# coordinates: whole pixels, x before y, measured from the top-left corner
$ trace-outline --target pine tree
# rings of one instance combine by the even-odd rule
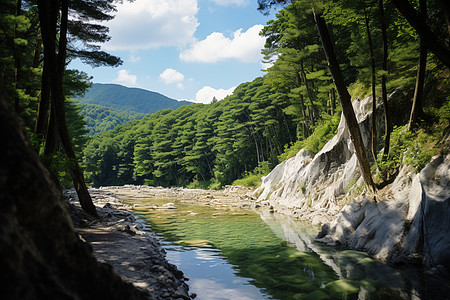
[[[40,134],[44,131],[47,112],[50,103],[50,115],[47,130],[46,153],[52,152],[56,144],[56,135],[60,139],[65,153],[69,159],[74,160],[71,169],[72,178],[82,207],[85,211],[94,216],[98,216],[87,189],[82,171],[77,162],[67,126],[65,107],[64,79],[64,72],[67,60],[68,37],[70,26],[75,36],[82,37],[82,41],[104,41],[108,38],[98,26],[75,26],[74,24],[82,25],[75,20],[69,21],[69,11],[75,11],[81,20],[101,20],[113,18],[107,14],[116,8],[109,1],[101,0],[89,2],[77,1],[71,2],[69,7],[69,0],[53,0],[47,1],[37,0],[42,37],[44,48],[44,64],[39,114],[35,132]],[[98,61],[102,61],[102,57],[99,58],[98,53],[94,51],[92,56]],[[57,28],[59,18],[59,31]],[[78,31],[72,29],[78,27]]]

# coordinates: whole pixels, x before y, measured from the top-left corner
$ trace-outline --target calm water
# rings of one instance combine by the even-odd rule
[[[226,207],[214,207],[189,203],[179,200],[174,202],[174,208],[170,209],[151,208],[167,204],[169,200],[133,200],[129,204],[138,204],[135,210],[161,239],[169,261],[177,265],[189,279],[190,293],[197,293],[197,299],[388,299],[420,299],[414,288],[420,284],[415,270],[404,270],[400,272],[387,265],[378,262],[364,253],[350,250],[340,250],[315,244],[312,240],[318,229],[283,215],[249,211]]]

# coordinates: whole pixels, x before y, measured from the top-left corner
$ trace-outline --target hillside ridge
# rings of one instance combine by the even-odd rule
[[[181,106],[191,104],[191,102],[185,101],[179,101],[168,97],[160,93],[139,88],[131,88],[116,84],[93,83],[92,87],[88,89],[83,97],[78,97],[77,100],[83,103],[95,104],[113,108],[119,111],[132,111],[140,113],[152,114],[162,109],[176,109]]]

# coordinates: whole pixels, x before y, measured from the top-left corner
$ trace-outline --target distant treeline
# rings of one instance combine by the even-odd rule
[[[116,185],[128,183],[146,184],[168,186],[187,185],[193,182],[222,185],[230,183],[244,174],[253,170],[264,161],[277,164],[277,158],[285,149],[285,145],[296,141],[297,122],[294,117],[283,112],[291,104],[286,94],[277,93],[268,86],[263,84],[263,78],[257,78],[253,82],[242,84],[227,99],[211,104],[194,104],[181,107],[176,110],[166,109],[145,117],[139,121],[132,121],[96,136],[87,145],[84,152],[84,160],[87,166],[87,179],[94,185]]]
[[[250,174],[263,173],[275,166],[279,160],[289,157],[303,146],[316,152],[334,132],[341,109],[339,98],[328,61],[331,53],[339,64],[339,96],[346,89],[354,96],[370,96],[387,104],[387,93],[399,87],[417,91],[404,110],[413,111],[408,126],[410,130],[430,119],[431,112],[450,101],[448,66],[444,44],[435,45],[428,50],[424,41],[429,36],[419,35],[407,18],[388,1],[357,2],[347,1],[327,1],[313,11],[310,1],[300,0],[291,3],[277,13],[274,19],[269,21],[260,34],[267,38],[263,52],[266,62],[271,63],[266,75],[251,82],[242,84],[229,96],[223,100],[206,105],[196,104],[182,107],[175,110],[162,110],[139,121],[131,121],[114,129],[95,136],[86,147],[84,154],[88,180],[94,185],[112,185],[130,183],[170,186],[185,186],[218,187]],[[372,125],[371,150],[364,159],[364,165],[381,166],[397,160],[395,149],[389,150],[392,121],[388,110],[384,110],[385,128],[384,135],[376,134],[375,121]],[[447,41],[449,35],[441,5],[435,2],[425,3],[421,0],[419,7],[410,7],[414,13],[427,14],[423,25],[436,41]],[[324,32],[333,32],[327,34],[333,45],[322,48]],[[387,166],[381,180],[396,168]],[[327,26],[320,27],[322,35],[318,35],[318,20]],[[258,1],[268,5],[279,1]],[[370,168],[365,168],[364,174],[370,176]],[[349,98],[344,109],[349,112]],[[365,148],[358,141],[358,149]],[[395,1],[397,6],[406,1]],[[373,110],[377,103],[373,101]]]
[[[131,111],[119,111],[113,108],[95,104],[81,103],[81,113],[85,119],[86,125],[89,131],[89,135],[94,135],[94,134],[103,132],[114,128],[118,125],[125,123],[131,120],[141,119],[148,114]]]

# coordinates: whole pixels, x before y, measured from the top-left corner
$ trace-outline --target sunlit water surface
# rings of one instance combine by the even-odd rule
[[[185,273],[189,280],[190,292],[197,294],[197,299],[386,299],[420,299],[414,287],[420,285],[415,269],[397,270],[388,265],[380,263],[364,253],[350,250],[340,250],[319,245],[313,242],[313,237],[319,230],[284,215],[249,211],[234,208],[197,205],[180,200],[174,202],[171,209],[159,209],[165,204],[174,200],[132,199],[128,204],[135,204],[135,211],[140,215],[147,226],[161,238],[161,242],[167,252],[167,259]]]

